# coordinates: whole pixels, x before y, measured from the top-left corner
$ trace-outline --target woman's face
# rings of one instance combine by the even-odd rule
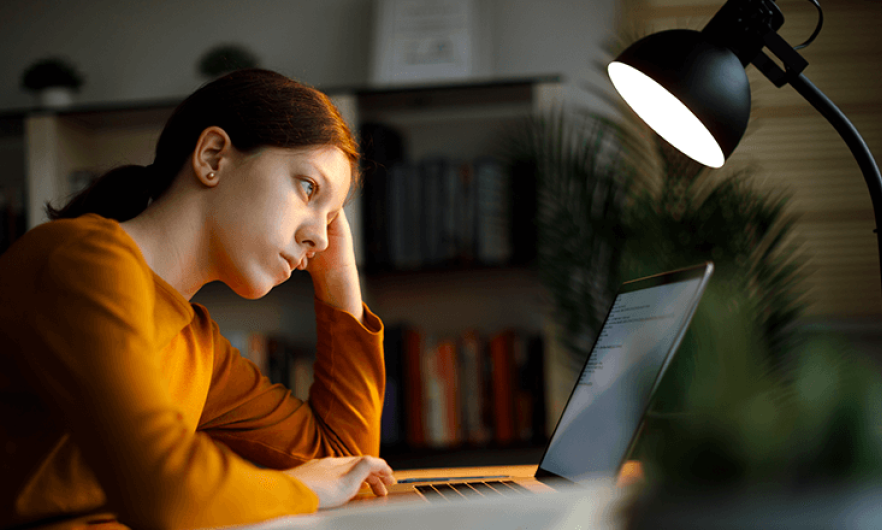
[[[307,255],[324,251],[328,245],[327,227],[341,210],[349,192],[351,177],[350,161],[339,148],[330,145],[297,149],[265,148],[253,154],[244,154],[234,150],[227,174],[220,173],[209,220],[211,239],[209,246],[212,261],[221,280],[240,296],[251,299],[262,297],[274,287],[288,279],[295,268],[301,268]]]

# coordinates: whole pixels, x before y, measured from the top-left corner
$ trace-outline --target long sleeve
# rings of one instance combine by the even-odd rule
[[[282,385],[272,385],[251,362],[244,359],[226,340],[219,336],[212,384],[199,428],[256,463],[277,468],[291,467],[313,458],[367,454],[377,456],[379,452],[381,411],[384,392],[383,329],[381,321],[365,307],[364,323],[359,322],[350,314],[314,300],[318,341],[313,383],[307,403],[295,398]]]
[[[25,498],[46,499],[42,509],[63,513],[78,509],[77,483],[64,483],[74,474],[87,487],[92,472],[106,495],[108,508],[124,523],[136,528],[185,528],[255,522],[282,515],[315,511],[318,501],[314,493],[297,480],[279,471],[257,468],[188,423],[187,412],[169,391],[169,383],[160,365],[154,317],[155,281],[134,242],[108,230],[68,230],[60,226],[44,230],[33,246],[53,249],[22,256],[22,264],[4,268],[18,277],[4,280],[1,338],[5,346],[3,355],[20,381],[11,383],[23,393],[31,391],[52,415],[51,419],[65,432],[56,442],[60,448],[70,438],[78,455],[66,460],[68,468],[26,489],[17,502]],[[78,461],[83,460],[89,472],[79,470]],[[57,489],[56,496],[40,488]],[[96,508],[83,501],[81,508]],[[187,341],[186,335],[175,340]]]

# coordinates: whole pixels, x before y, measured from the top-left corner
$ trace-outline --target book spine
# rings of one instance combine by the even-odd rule
[[[474,171],[476,199],[475,204],[476,214],[476,256],[479,262],[490,265],[507,264],[512,256],[510,196],[509,180],[499,164],[491,159],[484,158],[475,161]]]
[[[439,440],[439,445],[445,447],[452,447],[457,445],[462,441],[461,428],[461,418],[459,410],[460,392],[459,378],[457,371],[457,349],[456,342],[452,339],[446,339],[438,342],[436,349],[436,363],[441,392],[439,403],[439,412],[441,428]]]

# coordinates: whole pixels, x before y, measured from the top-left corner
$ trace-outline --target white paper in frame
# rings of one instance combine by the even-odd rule
[[[370,81],[376,85],[410,83],[443,80],[465,79],[475,74],[475,61],[478,25],[478,0],[375,0],[375,14],[373,61]]]

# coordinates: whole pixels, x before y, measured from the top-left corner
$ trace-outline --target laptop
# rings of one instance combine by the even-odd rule
[[[614,481],[637,440],[652,398],[684,335],[713,271],[713,264],[709,262],[697,266],[625,282],[617,292],[599,333],[545,449],[537,469],[532,477],[447,477],[410,481],[389,487],[389,495],[381,498],[366,492],[342,507],[295,519],[284,518],[271,524],[268,528],[360,528],[412,527],[417,520],[420,528],[434,528],[432,521],[440,521],[438,528],[569,528],[564,523],[570,518],[582,523],[609,512],[610,504],[621,495]],[[457,523],[450,527],[452,517]]]

